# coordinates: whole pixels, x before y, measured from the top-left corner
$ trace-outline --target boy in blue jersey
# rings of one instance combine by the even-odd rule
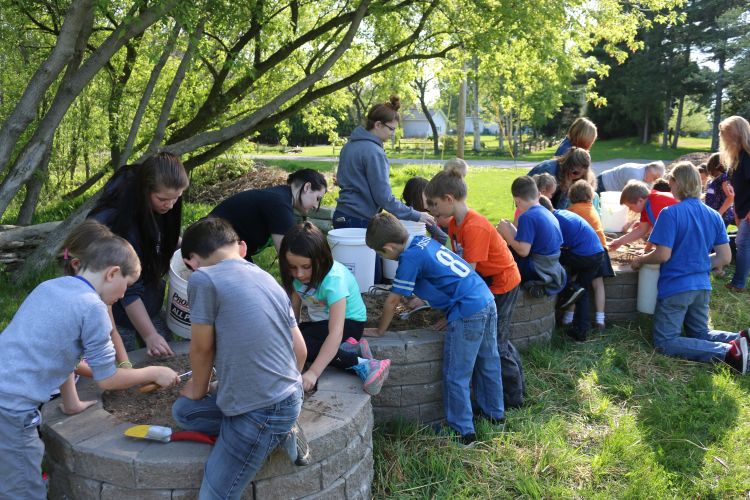
[[[515,179],[511,187],[514,202],[519,210],[518,225],[517,230],[510,221],[502,220],[497,226],[497,230],[513,251],[522,279],[522,284],[533,297],[540,298],[546,295],[555,295],[564,288],[566,281],[566,274],[559,261],[562,238],[559,224],[554,216],[539,204],[539,192],[534,180],[528,176],[522,176]]]
[[[564,308],[576,303],[572,326],[565,333],[577,341],[585,341],[590,327],[590,307],[588,291],[594,278],[601,274],[600,271],[605,252],[600,240],[594,229],[580,216],[568,210],[554,210],[550,202],[544,196],[540,200],[543,205],[552,212],[559,224],[563,238],[560,257],[560,262],[566,269],[570,278],[566,288],[560,296],[560,307]]]
[[[655,347],[666,355],[704,362],[723,361],[744,375],[747,371],[748,357],[747,329],[739,333],[711,330],[708,326],[709,303],[711,290],[710,275],[711,270],[720,270],[731,261],[731,255],[726,230],[721,217],[716,211],[701,203],[700,198],[702,185],[698,170],[689,162],[680,162],[672,169],[669,183],[673,194],[679,203],[663,209],[657,219],[649,240],[655,250],[634,260],[631,265],[635,270],[644,264],[660,264],[660,274],[657,286],[657,300],[653,321],[653,338]],[[687,337],[681,335],[683,328]]]
[[[475,398],[482,415],[493,423],[504,420],[504,408],[500,361],[496,341],[497,313],[493,295],[481,277],[464,260],[429,237],[410,236],[402,224],[392,215],[381,212],[370,221],[366,235],[366,244],[384,258],[398,261],[399,265],[377,329],[367,329],[364,334],[380,336],[387,330],[401,298],[416,295],[430,303],[432,307],[445,311],[448,321],[444,344],[443,371],[443,396],[446,419],[450,427],[461,435],[464,445],[476,441],[469,387],[473,383]]]

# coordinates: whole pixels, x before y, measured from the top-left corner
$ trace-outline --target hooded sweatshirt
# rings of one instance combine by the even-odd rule
[[[383,208],[398,218],[404,220],[419,221],[420,213],[397,200],[392,193],[389,178],[390,167],[383,146],[383,142],[375,135],[359,126],[353,132],[348,142],[341,150],[337,175],[337,180],[340,190],[336,211],[348,216],[369,220]]]

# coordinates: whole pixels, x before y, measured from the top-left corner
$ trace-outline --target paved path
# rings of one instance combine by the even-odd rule
[[[480,159],[482,160],[467,160],[468,165],[476,167],[503,168],[520,168],[529,169],[540,162]],[[294,155],[253,155],[252,159],[313,161],[334,162],[338,162],[338,157],[326,157]],[[593,162],[593,170],[597,175],[602,172],[622,164],[630,162],[643,163],[648,163],[652,161],[647,159],[618,159]],[[437,165],[442,164],[440,160],[424,159],[389,158],[390,164],[414,164]]]

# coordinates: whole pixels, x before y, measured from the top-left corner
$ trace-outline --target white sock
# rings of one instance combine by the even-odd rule
[[[572,323],[574,316],[574,312],[572,311],[565,311],[563,315],[563,317],[562,321],[563,325],[568,325]]]
[[[603,312],[596,312],[595,315],[596,320],[594,321],[598,324],[604,324],[605,320],[605,313]]]

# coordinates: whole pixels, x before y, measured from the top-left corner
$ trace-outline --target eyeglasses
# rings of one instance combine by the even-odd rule
[[[386,127],[391,131],[394,132],[396,129],[396,127],[393,127],[384,122],[381,122],[382,125]]]

